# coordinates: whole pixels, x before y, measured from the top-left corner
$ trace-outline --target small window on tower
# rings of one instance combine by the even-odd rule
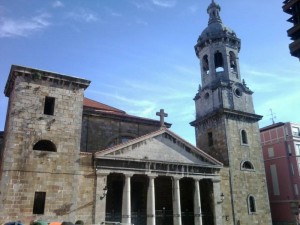
[[[247,132],[245,130],[241,130],[241,143],[245,145],[249,144],[248,143]]]
[[[45,99],[44,110],[44,114],[49,115],[54,115],[54,108],[55,102],[55,98],[46,96]]]
[[[216,72],[220,72],[224,71],[224,64],[223,57],[222,53],[221,53],[218,51],[217,51],[214,56],[214,59]]]
[[[250,195],[248,197],[248,208],[249,214],[252,214],[256,213],[256,202],[254,196]]]
[[[213,146],[213,136],[212,132],[208,132],[208,144],[209,146]]]
[[[33,150],[46,151],[52,152],[56,152],[57,151],[56,147],[54,143],[48,140],[42,140],[38,141],[33,147]]]
[[[230,63],[230,68],[232,72],[236,72],[237,70],[236,56],[235,56],[234,52],[230,51],[229,53]]]
[[[247,170],[250,171],[248,170],[254,171],[254,167],[252,163],[249,161],[243,161],[241,164],[241,170]]]
[[[47,192],[35,192],[34,201],[33,210],[33,214],[44,214],[45,203],[46,193]]]
[[[209,64],[208,57],[209,56],[205,55],[202,60],[202,65],[203,71],[206,72],[204,73],[208,75],[209,73]]]

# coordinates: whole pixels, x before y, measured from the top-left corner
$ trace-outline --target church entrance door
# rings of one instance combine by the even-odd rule
[[[121,212],[122,210],[122,198],[123,190],[124,178],[123,174],[116,173],[112,173],[108,175],[107,180],[107,188],[108,190],[106,198],[106,216],[105,221],[121,222],[122,216]]]
[[[149,180],[147,176],[143,175],[134,175],[131,180],[131,192],[132,216],[132,223],[136,225],[146,225],[147,223],[147,191]]]
[[[194,225],[194,195],[193,197],[194,191],[194,180],[190,178],[182,178],[180,181],[180,195],[181,209],[182,225]]]
[[[160,176],[155,179],[155,197],[156,225],[173,225],[173,217],[172,198],[172,181],[171,177],[164,176]]]

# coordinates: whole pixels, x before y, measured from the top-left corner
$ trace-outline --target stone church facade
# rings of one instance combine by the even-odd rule
[[[4,92],[9,99],[8,110],[2,144],[0,171],[0,223],[19,219],[26,224],[33,220],[41,219],[48,221],[72,221],[81,220],[88,224],[110,224],[117,222],[124,224],[147,225],[215,225],[230,224],[234,225],[271,224],[269,205],[257,121],[262,117],[255,114],[251,96],[252,92],[241,79],[239,68],[238,55],[240,48],[240,41],[232,30],[224,26],[219,15],[220,7],[213,1],[208,7],[209,24],[200,36],[195,47],[196,53],[201,63],[202,86],[194,98],[196,105],[196,119],[190,124],[195,127],[197,147],[192,145],[170,130],[171,124],[165,123],[163,110],[159,113],[161,121],[153,120],[130,115],[123,111],[84,97],[84,90],[89,87],[90,81],[66,75],[16,65],[12,65]]]

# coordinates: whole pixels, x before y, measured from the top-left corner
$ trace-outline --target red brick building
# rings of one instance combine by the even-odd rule
[[[300,124],[296,124],[287,122],[289,123],[277,123],[260,129],[264,160],[266,172],[268,188],[273,224],[296,224],[299,220],[300,192]]]

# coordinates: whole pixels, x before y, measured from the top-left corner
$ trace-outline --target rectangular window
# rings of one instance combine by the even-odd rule
[[[208,144],[209,146],[213,146],[213,136],[212,132],[208,132]]]
[[[296,144],[295,147],[295,152],[296,156],[300,156],[300,144]]]
[[[297,184],[294,184],[294,191],[295,195],[299,195],[298,186]]]
[[[268,156],[270,157],[274,157],[274,151],[273,147],[269,147],[268,150]]]
[[[277,170],[276,165],[270,165],[271,176],[272,180],[273,192],[274,195],[280,195],[279,185],[278,180]]]
[[[288,144],[287,148],[288,146],[288,155],[291,156],[292,156],[292,153],[290,144]]]
[[[54,114],[55,98],[46,96],[45,98],[44,109],[44,114],[49,115],[54,115]]]
[[[46,196],[46,192],[35,192],[33,208],[33,214],[44,214],[45,202]]]
[[[295,175],[294,168],[294,167],[292,163],[290,165],[292,177],[293,176]]]
[[[299,127],[292,127],[292,135],[295,136],[300,136],[300,132]]]

